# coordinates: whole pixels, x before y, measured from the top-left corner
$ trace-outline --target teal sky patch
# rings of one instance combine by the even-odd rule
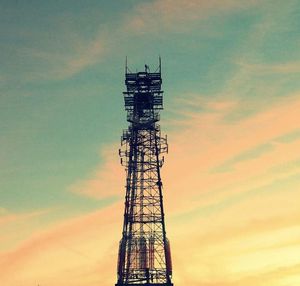
[[[179,20],[180,15],[166,15],[161,11],[153,14],[160,23],[152,27],[140,25],[136,20],[135,27],[131,21],[142,14],[142,6],[156,1],[73,1],[69,0],[53,1],[13,1],[3,0],[0,4],[0,34],[1,38],[0,55],[1,64],[0,71],[0,206],[16,212],[67,205],[65,213],[61,212],[61,217],[102,207],[117,199],[109,196],[103,201],[78,195],[68,191],[71,185],[86,178],[104,162],[100,152],[103,147],[118,142],[122,131],[126,126],[122,94],[124,87],[124,62],[127,55],[131,70],[143,69],[145,63],[149,64],[151,69],[156,68],[159,54],[162,58],[163,68],[163,88],[165,92],[165,110],[162,115],[163,120],[175,119],[180,108],[177,100],[192,94],[208,102],[214,99],[233,99],[242,103],[223,120],[232,124],[263,109],[282,97],[287,97],[300,87],[299,73],[283,73],[271,70],[274,64],[290,64],[291,59],[299,59],[297,36],[299,2],[263,1],[258,5],[248,5],[248,0],[239,8],[210,10],[192,19]],[[219,171],[230,170],[236,163],[257,158],[272,149],[271,143],[267,143],[252,150],[248,150],[220,166]],[[277,140],[285,142],[298,138],[298,133]],[[191,106],[189,111],[201,113],[204,109]],[[168,131],[166,125],[162,131]]]

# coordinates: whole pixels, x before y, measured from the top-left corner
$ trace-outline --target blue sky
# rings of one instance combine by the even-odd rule
[[[278,1],[238,0],[210,1],[199,0],[99,1],[34,1],[0,0],[0,131],[0,218],[3,222],[3,262],[8,250],[18,250],[40,231],[55,230],[57,226],[69,220],[83,218],[95,212],[107,212],[122,201],[125,178],[117,157],[121,133],[127,125],[123,106],[124,74],[125,56],[132,70],[141,70],[146,63],[154,70],[158,64],[158,56],[162,58],[163,85],[165,109],[162,113],[162,130],[169,135],[170,151],[163,173],[166,179],[166,192],[178,194],[177,200],[171,194],[166,208],[170,210],[170,227],[180,238],[184,233],[174,229],[175,220],[188,221],[191,217],[202,220],[207,213],[218,221],[218,216],[234,207],[239,210],[245,200],[250,205],[263,193],[267,201],[278,202],[280,190],[291,190],[291,200],[295,202],[299,195],[299,154],[295,151],[299,138],[300,123],[296,112],[300,97],[300,51],[300,5],[298,0]],[[191,165],[192,171],[180,170],[179,166]],[[183,175],[175,183],[171,180],[175,173]],[[180,187],[185,189],[188,198],[185,204]],[[204,274],[195,283],[211,280]],[[272,215],[279,217],[286,211],[280,209]],[[187,281],[181,272],[176,281]],[[258,213],[262,218],[265,214],[262,206]],[[224,214],[222,221],[229,223],[229,218]],[[122,221],[122,214],[115,220]],[[17,285],[8,280],[9,285]],[[174,244],[181,245],[179,240]]]

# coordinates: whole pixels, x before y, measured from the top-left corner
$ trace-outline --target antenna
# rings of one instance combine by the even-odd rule
[[[149,67],[145,64],[145,72],[127,73],[125,77],[126,91],[123,92],[125,108],[127,112],[128,129],[124,130],[121,139],[121,150],[119,154],[121,158],[121,163],[126,169],[126,189],[123,227],[122,232],[122,238],[119,244],[119,248],[117,272],[117,282],[114,286],[173,286],[172,279],[172,265],[169,241],[166,236],[165,217],[163,206],[162,183],[160,170],[164,162],[163,154],[168,152],[167,138],[162,136],[159,123],[160,117],[160,112],[163,108],[163,92],[161,88],[162,81],[160,72],[161,68],[161,59],[159,56],[159,66],[155,72],[151,72]]]
[[[159,73],[161,73],[161,56],[159,56]]]

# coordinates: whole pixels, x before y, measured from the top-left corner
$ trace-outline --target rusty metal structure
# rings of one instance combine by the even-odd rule
[[[159,123],[160,117],[159,111],[163,109],[163,92],[161,88],[162,81],[161,74],[161,62],[159,58],[159,68],[154,72],[150,72],[149,66],[145,65],[145,71],[132,73],[127,66],[126,60],[125,77],[126,90],[123,94],[129,125],[128,129],[123,131],[119,153],[121,158],[121,163],[126,169],[126,189],[124,219],[122,237],[119,246],[119,250],[117,270],[117,281],[116,286],[135,286],[139,285],[160,286],[172,286],[172,266],[169,241],[166,236],[165,221],[162,190],[163,186],[160,173],[160,169],[165,161],[162,154],[168,151],[167,137],[162,137]]]

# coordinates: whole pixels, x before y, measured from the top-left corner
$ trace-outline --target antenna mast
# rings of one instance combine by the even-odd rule
[[[117,272],[118,276],[116,286],[134,286],[138,285],[157,286],[174,286],[171,281],[172,267],[169,241],[166,236],[165,220],[162,191],[163,186],[160,173],[160,169],[164,162],[162,155],[168,151],[167,137],[161,137],[161,131],[158,123],[160,119],[159,113],[163,108],[163,92],[161,88],[162,81],[161,74],[161,60],[159,56],[159,66],[157,72],[151,73],[149,67],[145,64],[145,71],[132,73],[128,69],[126,56],[125,78],[126,90],[123,94],[129,127],[124,131],[120,141],[122,146],[119,151],[121,158],[121,163],[126,169],[126,188],[124,218],[122,237],[120,242]]]

